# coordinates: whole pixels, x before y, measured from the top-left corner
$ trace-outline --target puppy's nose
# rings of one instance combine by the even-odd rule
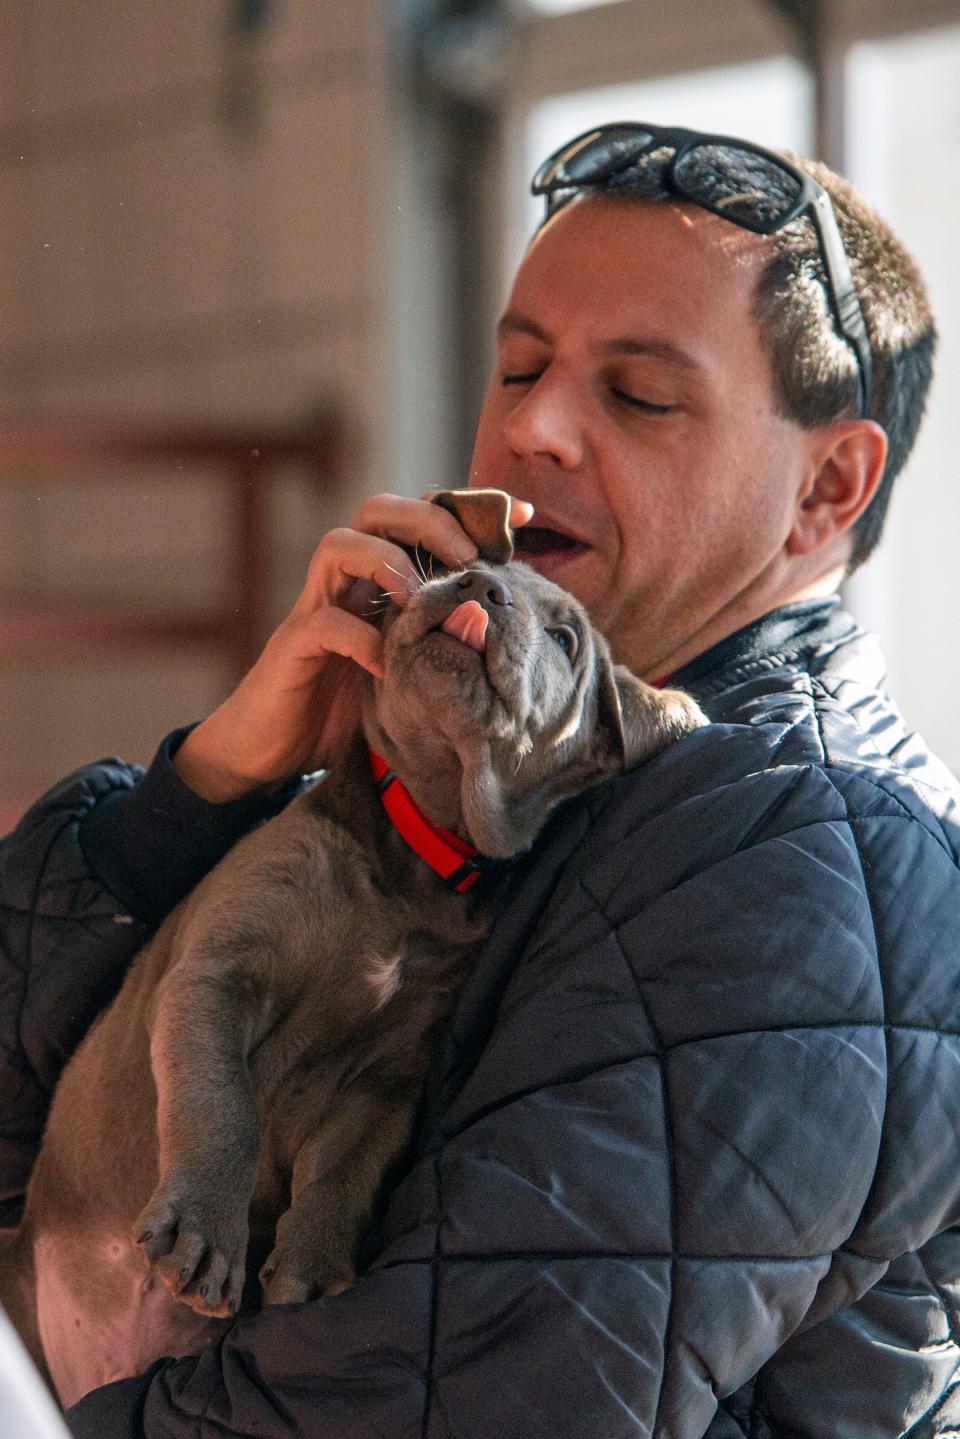
[[[502,606],[512,606],[512,595],[506,584],[489,572],[481,569],[464,571],[457,579],[457,588],[465,593],[465,598],[472,598],[482,603],[486,601],[491,604]]]

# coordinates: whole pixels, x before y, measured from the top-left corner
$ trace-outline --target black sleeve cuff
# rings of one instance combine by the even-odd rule
[[[141,781],[132,788],[112,791],[89,812],[80,825],[79,841],[87,863],[101,883],[122,902],[134,917],[156,926],[247,831],[278,813],[302,787],[299,778],[282,786],[255,790],[236,800],[217,805],[203,799],[182,781],[171,760],[193,725],[168,734]]]

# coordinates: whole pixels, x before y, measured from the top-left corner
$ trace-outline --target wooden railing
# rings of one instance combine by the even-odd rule
[[[217,609],[207,616],[148,611],[115,600],[86,607],[73,602],[25,603],[0,597],[0,661],[55,661],[79,656],[132,655],[164,646],[202,645],[238,678],[255,658],[263,639],[265,486],[274,467],[295,463],[324,491],[334,487],[342,468],[342,440],[337,422],[331,417],[303,430],[238,432],[225,430],[79,423],[0,423],[0,483],[29,480],[45,484],[83,483],[77,478],[121,466],[128,471],[148,465],[162,484],[205,470],[227,489],[226,577]],[[0,834],[33,796],[0,793]]]
[[[84,610],[62,604],[25,606],[0,599],[0,658],[56,658],[94,651],[141,650],[156,645],[199,641],[226,656],[234,672],[239,676],[258,653],[263,592],[263,488],[270,469],[281,463],[298,462],[325,488],[333,484],[340,448],[334,423],[328,420],[307,432],[248,433],[104,426],[0,424],[0,481],[28,476],[50,483],[71,483],[80,468],[146,465],[164,470],[170,484],[204,466],[229,486],[228,551],[227,579],[219,614],[201,618],[124,611],[118,604]]]

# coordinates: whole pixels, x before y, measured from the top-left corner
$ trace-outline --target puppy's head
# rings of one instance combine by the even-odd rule
[[[373,683],[363,717],[368,739],[385,756],[425,813],[437,822],[465,833],[482,853],[497,857],[511,856],[532,839],[558,801],[643,760],[704,720],[692,700],[676,692],[654,690],[611,662],[608,648],[573,598],[523,564],[478,564],[425,583],[402,609],[390,611],[384,620],[384,680]]]

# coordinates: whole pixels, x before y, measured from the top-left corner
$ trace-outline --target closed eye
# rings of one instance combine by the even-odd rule
[[[660,404],[645,400],[618,389],[612,391],[615,398],[633,408],[649,414],[666,414],[672,411],[677,406]]]
[[[615,399],[632,409],[642,413],[653,415],[665,415],[676,409],[674,405],[659,404],[646,400],[614,387],[611,392]],[[532,385],[539,380],[541,372],[528,372],[530,373],[505,374],[501,376],[501,386]]]

